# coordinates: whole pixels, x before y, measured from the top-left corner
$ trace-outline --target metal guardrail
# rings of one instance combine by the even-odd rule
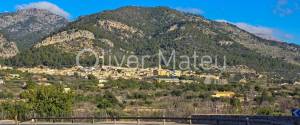
[[[124,116],[122,117],[40,117],[32,118],[32,121],[36,123],[37,122],[41,120],[46,120],[51,121],[51,119],[53,123],[58,122],[64,120],[66,120],[72,123],[76,123],[73,121],[78,120],[90,120],[92,124],[94,124],[96,120],[109,120],[113,122],[113,124],[117,125],[119,120],[135,120],[137,125],[141,124],[141,120],[149,120],[157,122],[158,120],[164,124],[162,125],[165,125],[167,121],[180,121],[183,123],[189,124],[191,125],[192,123],[192,118],[190,117],[132,117]]]
[[[193,115],[192,118],[201,118],[192,122],[195,123],[205,123],[212,124],[212,121],[220,122],[218,123],[213,123],[218,125],[220,124],[224,125],[223,124],[227,123],[226,125],[230,123],[231,123],[230,125],[272,125],[300,125],[300,118],[288,116],[258,116],[240,115]]]
[[[283,117],[271,116],[245,116],[225,115],[194,115],[190,117],[133,117],[127,116],[105,117],[36,117],[31,119],[35,122],[37,122],[43,120],[45,120],[53,122],[68,121],[74,123],[76,119],[77,120],[88,120],[92,123],[94,124],[96,120],[108,120],[113,121],[114,125],[115,123],[116,125],[119,120],[132,120],[136,121],[138,125],[141,123],[141,120],[145,120],[158,121],[158,120],[164,124],[165,125],[167,120],[168,121],[175,121],[187,124],[199,124],[220,125],[300,125],[300,118],[284,116]]]

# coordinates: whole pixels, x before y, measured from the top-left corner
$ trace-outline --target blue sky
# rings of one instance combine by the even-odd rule
[[[76,19],[79,16],[86,15],[106,10],[110,10],[129,5],[134,6],[165,6],[183,11],[185,11],[203,15],[207,18],[214,20],[225,21],[232,23],[248,31],[270,39],[275,39],[300,44],[300,0],[247,0],[249,1],[241,0],[48,0],[44,1],[38,0],[1,0],[0,7],[0,12],[11,12],[16,11],[17,8],[29,8],[34,7],[47,9],[64,16],[72,20]]]

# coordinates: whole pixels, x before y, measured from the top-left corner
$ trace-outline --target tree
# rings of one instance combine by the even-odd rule
[[[70,92],[64,92],[64,89],[60,86],[33,86],[30,88],[28,88],[25,92],[21,93],[21,98],[26,100],[28,104],[32,107],[32,110],[40,116],[57,116],[59,117],[68,115],[71,113],[73,98],[73,94]]]
[[[97,107],[100,109],[106,109],[116,107],[122,107],[122,104],[120,104],[116,97],[110,92],[106,91],[103,96],[99,96],[96,101],[97,101]]]
[[[264,102],[273,102],[274,100],[274,96],[273,98],[272,93],[268,92],[269,91],[264,90],[261,95],[262,96],[258,97],[255,99],[257,103],[258,102],[260,104],[262,104]]]
[[[16,115],[18,119],[18,120],[25,121],[23,120],[28,120],[29,117],[32,117],[31,110],[31,106],[26,103],[21,101],[16,101],[16,100],[13,102],[5,102],[0,104],[1,117],[5,119],[14,119]]]
[[[88,74],[87,76],[89,80],[97,80],[97,77],[92,74]]]

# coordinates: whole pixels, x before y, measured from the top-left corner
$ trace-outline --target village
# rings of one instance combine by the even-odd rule
[[[228,82],[225,78],[221,78],[220,74],[214,73],[216,74],[206,73],[201,73],[194,71],[188,71],[174,70],[164,69],[159,66],[158,68],[129,68],[123,67],[107,66],[103,66],[100,68],[92,70],[87,72],[82,70],[82,68],[78,67],[67,68],[59,69],[53,69],[46,67],[40,66],[42,67],[26,68],[17,68],[16,70],[29,73],[36,74],[58,75],[63,76],[69,76],[78,75],[82,77],[86,77],[86,79],[88,75],[92,75],[96,77],[99,81],[99,83],[107,81],[107,79],[126,79],[147,80],[160,82],[173,83],[189,83],[196,82],[198,81],[194,79],[204,79],[207,81],[206,84],[216,83],[217,84],[228,84]],[[241,78],[240,82],[246,82],[246,80]],[[256,73],[254,72],[248,72],[244,71],[247,73]],[[12,69],[7,67],[3,69]]]
[[[204,79],[204,84],[219,84],[223,85],[228,84],[228,80],[226,78],[222,78],[219,74],[201,73],[194,71],[186,71],[174,70],[164,69],[160,66],[157,68],[144,68],[146,69],[138,68],[115,67],[113,66],[103,66],[100,68],[93,70],[89,72],[83,71],[81,67],[77,67],[58,69],[53,69],[43,66],[38,67],[30,68],[16,68],[17,72],[18,71],[35,74],[43,74],[61,76],[74,76],[75,74],[80,76],[86,78],[91,74],[97,78],[99,83],[98,84],[99,87],[103,87],[105,82],[109,79],[115,79],[113,80],[122,79],[129,79],[144,80],[152,82],[155,81],[155,82],[178,83],[195,83],[200,82],[196,79]],[[211,96],[217,98],[226,97],[232,97],[236,94],[233,92],[215,92],[215,94]],[[247,67],[238,67],[241,69],[237,70],[236,68],[227,71],[243,73],[255,74],[255,71],[247,69]],[[51,85],[45,77],[37,79],[39,85]],[[21,76],[18,74],[10,74],[5,80],[13,79],[17,79]],[[0,70],[11,70],[14,68],[5,66],[0,66]],[[239,83],[245,83],[248,81],[244,78],[239,80]],[[5,83],[3,79],[0,79],[0,85]],[[65,88],[65,91],[70,91],[70,88]],[[262,77],[261,75],[257,77]]]
[[[92,75],[96,77],[98,82],[98,87],[104,87],[104,83],[108,82],[108,79],[118,80],[119,79],[130,79],[141,80],[151,82],[162,82],[175,84],[184,83],[188,84],[191,83],[198,83],[200,79],[206,84],[213,84],[224,85],[229,84],[228,77],[227,78],[223,76],[219,73],[207,73],[192,71],[170,70],[161,68],[161,66],[154,68],[132,68],[109,66],[103,66],[100,68],[95,69],[91,71],[86,71],[82,70],[82,67],[77,67],[58,69],[54,69],[43,66],[28,68],[16,68],[15,70],[28,73],[35,74],[44,74],[54,76],[71,76],[78,75],[81,77],[88,79],[88,75]],[[243,84],[247,83],[251,79],[259,79],[264,77],[263,75],[256,72],[256,71],[249,68],[245,66],[237,66],[233,67],[228,67],[226,71],[230,76],[236,74],[242,74],[249,77],[241,77],[238,81],[238,83]],[[229,97],[230,98],[236,95],[235,93],[230,91],[219,91],[221,92],[216,92],[211,96],[215,98]],[[0,78],[0,85],[5,84],[5,80],[20,79],[20,74],[10,74],[4,78]],[[37,80],[39,85],[52,85],[49,83],[47,78],[39,78],[38,76]],[[15,68],[4,66],[0,66],[0,70],[12,70]],[[65,91],[70,91],[70,88],[65,88]],[[294,84],[300,84],[297,80]],[[289,83],[282,83],[283,86]]]
[[[118,102],[126,105],[122,110],[123,112],[132,113],[138,108],[140,112],[150,112],[148,113],[162,112],[166,112],[166,107],[163,106],[164,103],[171,103],[168,100],[181,104],[175,100],[181,99],[187,105],[191,99],[200,104],[209,105],[210,109],[201,108],[199,107],[187,112],[220,112],[225,113],[233,111],[224,100],[238,100],[242,107],[253,106],[251,105],[255,99],[260,97],[263,90],[257,88],[265,88],[276,89],[272,92],[277,94],[289,91],[294,91],[291,86],[299,85],[299,81],[292,84],[287,83],[277,84],[269,84],[273,86],[267,86],[264,84],[260,84],[260,82],[266,82],[267,77],[245,66],[240,66],[230,67],[224,72],[206,72],[192,71],[170,70],[159,67],[151,68],[132,68],[108,66],[103,66],[88,72],[79,67],[57,69],[53,69],[48,67],[42,66],[30,68],[18,68],[3,66],[0,67],[0,71],[5,73],[0,73],[0,84],[3,88],[0,93],[4,93],[9,92],[16,96],[19,95],[28,84],[32,83],[40,86],[49,87],[59,84],[63,86],[62,92],[66,94],[72,92],[80,93],[85,98],[97,98],[97,96],[90,96],[96,93],[100,93],[104,94],[108,91],[113,91],[115,97]],[[3,95],[1,101],[6,102],[10,100],[11,96]],[[151,100],[159,100],[161,99],[166,99],[166,100],[156,104],[147,101]],[[133,86],[139,86],[144,89],[139,90],[139,89],[129,92],[130,87],[136,88]],[[84,104],[83,107],[79,107],[75,112],[80,112],[86,108]],[[244,91],[235,89],[240,87],[247,88],[251,90]],[[278,90],[282,87],[287,87],[287,90]],[[155,85],[167,85],[167,88],[160,86]],[[201,98],[204,102],[203,103],[197,99]],[[140,102],[140,107],[135,104]],[[174,112],[170,108],[168,112]],[[25,101],[22,99],[17,99],[20,101]],[[169,94],[160,94],[165,92]],[[254,86],[249,88],[246,86]],[[155,89],[151,88],[152,85]],[[248,111],[240,111],[244,112]]]

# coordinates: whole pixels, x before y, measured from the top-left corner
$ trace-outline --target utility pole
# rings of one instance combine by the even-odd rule
[[[166,125],[165,113],[166,111],[164,109],[163,114],[163,125]]]
[[[16,99],[14,99],[14,106],[15,114],[14,121],[15,119],[15,124],[18,125],[19,124],[18,121],[18,112],[16,106]]]
[[[137,121],[137,125],[140,125],[140,121],[139,116],[140,118],[139,113],[139,108],[137,108],[137,114],[138,114],[137,118],[138,116]]]

